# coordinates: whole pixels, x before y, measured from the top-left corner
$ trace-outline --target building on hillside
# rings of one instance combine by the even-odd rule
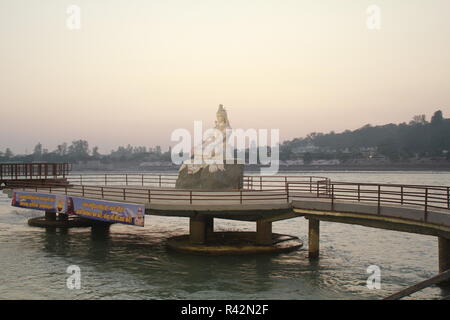
[[[336,159],[328,159],[330,160],[324,159],[320,159],[316,160],[313,160],[311,163],[311,165],[319,165],[317,166],[326,165],[339,165],[341,163],[340,160]]]

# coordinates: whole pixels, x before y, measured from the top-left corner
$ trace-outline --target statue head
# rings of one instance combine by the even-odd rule
[[[229,128],[230,126],[229,121],[227,115],[227,113],[222,104],[220,104],[217,112],[216,113],[216,117],[217,119],[216,124],[216,128]]]

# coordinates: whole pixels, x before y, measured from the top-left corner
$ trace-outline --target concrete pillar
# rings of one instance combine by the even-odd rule
[[[260,220],[255,222],[257,223],[256,230],[256,244],[261,245],[271,245],[272,243],[272,222],[265,222]]]
[[[450,269],[450,239],[447,239],[443,237],[438,237],[438,241],[439,261],[439,271],[440,273]]]
[[[92,221],[94,222],[91,227],[91,237],[92,241],[97,242],[102,242],[106,241],[110,239],[110,227],[112,223],[96,221]]]
[[[210,217],[206,218],[204,218],[205,220],[206,236],[207,238],[209,234],[210,236],[214,231],[214,218]]]
[[[207,231],[206,224],[207,226],[206,219],[202,217],[191,217],[190,220],[189,231],[190,229],[190,242],[193,244],[204,244],[206,240],[206,233]]]
[[[45,220],[50,221],[56,221],[56,212],[46,211],[45,214]]]
[[[92,233],[103,234],[108,234],[110,230],[111,223],[105,222],[97,222],[97,221],[91,225],[91,231]]]
[[[319,251],[320,229],[320,220],[313,218],[309,217],[311,218],[308,218],[309,224],[309,235],[308,233],[309,244],[308,248],[309,252],[309,258],[312,259],[317,259],[319,256]]]
[[[64,213],[59,213],[58,216],[58,220],[63,221],[68,221],[68,215]]]

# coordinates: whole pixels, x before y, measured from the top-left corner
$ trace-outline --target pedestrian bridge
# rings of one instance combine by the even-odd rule
[[[67,175],[67,185],[54,184],[30,185],[25,182],[15,183],[15,190],[55,193],[97,199],[144,204],[148,215],[177,216],[190,218],[191,235],[194,242],[203,243],[207,240],[205,228],[212,228],[213,218],[253,221],[257,223],[258,240],[260,244],[269,244],[272,240],[272,222],[304,216],[309,222],[309,249],[310,257],[319,256],[319,220],[359,225],[377,228],[437,236],[439,241],[441,271],[450,270],[450,211],[450,186],[386,184],[345,182],[332,181],[326,177],[312,176],[245,176],[240,190],[219,191],[185,190],[175,188],[177,175],[131,174],[95,174]]]
[[[316,218],[323,220],[397,229],[397,224],[403,224],[403,231],[437,235],[443,234],[447,235],[450,227],[450,186],[440,186],[387,184],[344,182],[335,182],[325,177],[315,176],[244,176],[243,189],[226,191],[211,191],[174,189],[177,175],[151,174],[87,174],[75,175],[67,175],[68,185],[63,186],[50,184],[30,186],[25,182],[21,185],[16,184],[16,188],[26,191],[57,193],[89,198],[145,204],[147,214],[191,217],[201,215],[229,219],[257,221],[262,219],[274,221],[301,216]]]
[[[11,188],[17,185],[41,185],[48,184],[52,185],[59,184],[66,184],[66,178],[71,170],[71,163],[40,163],[36,162],[34,163],[0,163],[0,190],[4,188]]]

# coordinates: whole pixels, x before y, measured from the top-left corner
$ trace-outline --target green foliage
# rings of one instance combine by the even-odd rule
[[[5,152],[3,156],[5,159],[10,160],[13,156],[13,154],[11,150],[9,149],[11,148],[6,148]]]
[[[450,160],[450,119],[445,119],[440,109],[433,114],[430,122],[426,121],[425,115],[416,115],[409,123],[389,124],[378,126],[367,124],[354,131],[347,130],[341,133],[331,132],[327,134],[314,132],[309,134],[304,138],[297,138],[283,142],[280,146],[280,160],[301,159],[307,164],[316,159],[338,159],[345,162],[350,159],[361,157],[364,149],[376,150],[376,152],[394,161],[405,159],[415,156],[442,156]],[[118,162],[171,161],[171,151],[163,152],[160,146],[148,149],[144,146],[120,146],[108,155],[101,155],[96,146],[90,152],[88,140],[74,140],[70,145],[65,142],[57,146],[55,150],[49,152],[39,143],[34,147],[32,155],[14,155],[8,147],[4,152],[0,151],[0,162],[31,162],[35,161],[56,162],[74,162],[92,160],[98,160],[105,163]],[[300,148],[303,152],[297,152]]]
[[[297,138],[289,141],[285,141],[280,147],[280,156],[281,160],[292,159],[297,156],[292,151],[296,149],[313,145],[322,151],[326,150],[334,154],[336,158],[343,160],[355,156],[362,148],[372,148],[381,154],[394,161],[411,157],[416,155],[421,156],[447,156],[446,150],[450,151],[450,120],[443,117],[442,111],[438,110],[434,114],[430,122],[427,122],[424,115],[414,116],[413,120],[408,124],[404,123],[398,124],[389,124],[377,126],[372,126],[368,124],[354,131],[347,130],[341,133],[337,133],[331,132],[327,134],[317,133],[312,133],[303,138]],[[343,153],[346,149],[347,153]]]
[[[26,155],[18,155],[14,156],[8,147],[5,152],[0,151],[0,162],[12,161],[13,162],[70,162],[75,163],[80,161],[84,162],[90,160],[97,160],[104,163],[119,162],[169,161],[171,161],[170,148],[168,152],[162,152],[161,147],[157,146],[148,150],[146,146],[140,146],[134,147],[128,144],[126,147],[120,146],[115,150],[112,150],[109,155],[103,155],[99,153],[99,149],[96,145],[90,152],[88,140],[75,140],[69,145],[65,142],[57,146],[55,150],[49,152],[39,143],[35,146],[32,154]]]
[[[72,143],[68,148],[67,154],[69,159],[73,161],[78,160],[87,160],[90,158],[89,151],[89,145],[87,141],[85,140],[77,140],[72,142]]]
[[[437,125],[441,125],[443,122],[444,121],[442,112],[443,111],[439,110],[435,112],[431,120],[431,124],[435,126]]]
[[[304,163],[306,164],[310,164],[312,162],[313,158],[311,154],[311,153],[308,152],[304,154],[303,159]]]

